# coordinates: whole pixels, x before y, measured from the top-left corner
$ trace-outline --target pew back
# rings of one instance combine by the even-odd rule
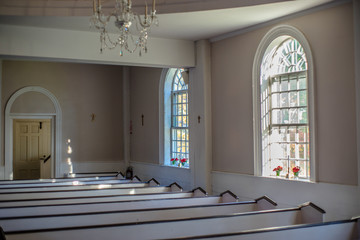
[[[44,239],[86,239],[91,240],[100,239],[106,236],[106,239],[119,239],[119,236],[124,239],[159,239],[181,237],[185,238],[202,235],[205,231],[211,234],[223,234],[227,232],[231,232],[256,229],[268,227],[276,227],[303,223],[302,210],[303,206],[297,208],[261,211],[248,213],[232,214],[224,216],[218,216],[193,218],[162,221],[157,221],[117,224],[113,224],[102,226],[73,227],[61,229],[41,230],[34,230],[19,232],[6,232],[8,240],[19,239],[35,239],[39,240]]]
[[[115,224],[133,224],[152,221],[161,221],[177,219],[195,218],[233,214],[234,213],[252,212],[256,210],[256,202],[233,203],[229,203],[206,205],[164,207],[158,203],[156,208],[125,210],[106,212],[103,211],[95,213],[91,212],[81,213],[73,213],[54,215],[23,217],[0,218],[0,226],[6,231],[18,231],[31,230],[50,229],[74,227],[89,226],[95,226],[104,224],[108,225]]]
[[[170,238],[179,240],[182,239],[200,239],[223,240],[247,240],[270,239],[288,240],[290,235],[292,240],[317,240],[321,239],[332,240],[360,240],[360,235],[359,222],[354,220],[344,220],[342,221],[328,222],[324,223],[310,224],[302,224],[295,226],[286,226],[274,228],[268,228],[258,229],[251,231],[245,231],[222,234],[195,236],[184,238]]]

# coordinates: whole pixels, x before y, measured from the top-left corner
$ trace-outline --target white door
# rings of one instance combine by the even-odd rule
[[[38,120],[28,120],[14,120],[14,152],[13,167],[14,179],[30,179],[49,178],[51,177],[51,158],[50,153],[51,139],[50,132],[51,134],[50,119]]]

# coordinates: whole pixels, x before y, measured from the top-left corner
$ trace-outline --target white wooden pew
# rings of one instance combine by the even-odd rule
[[[207,234],[222,234],[228,232],[250,230],[268,227],[275,227],[298,224],[322,222],[323,218],[323,211],[312,203],[308,203],[296,208],[280,209],[252,212],[232,214],[220,216],[189,218],[161,221],[137,222],[119,224],[101,225],[80,227],[58,228],[44,230],[12,231],[5,231],[6,240],[17,240],[21,239],[34,240],[83,239],[92,240],[105,239],[109,240],[116,239],[166,239],[180,237],[186,238],[190,236],[197,236]]]
[[[20,184],[39,183],[45,183],[64,182],[69,182],[77,180],[80,181],[94,180],[98,180],[102,179],[103,180],[120,179],[124,179],[124,177],[122,173],[120,172],[115,175],[109,176],[101,176],[83,177],[63,178],[43,179],[20,180],[0,180],[0,187],[1,185],[14,184]]]
[[[334,221],[330,222],[307,224],[303,224],[288,226],[284,226],[273,228],[265,228],[248,231],[231,232],[223,234],[204,235],[182,238],[170,238],[173,239],[202,239],[225,240],[247,240],[270,239],[276,239],[307,240],[355,240],[360,240],[360,224],[359,217],[348,220]]]
[[[127,187],[119,188],[115,188],[107,189],[109,188],[99,189],[70,190],[56,191],[56,190],[44,192],[32,192],[12,193],[6,192],[8,193],[0,193],[0,202],[5,201],[31,200],[52,199],[57,199],[69,197],[79,197],[100,196],[123,195],[149,194],[153,193],[157,193],[172,192],[174,188],[163,186],[153,186],[151,187],[140,187],[136,188],[132,187],[126,188]]]
[[[81,185],[101,184],[103,183],[107,184],[118,183],[123,183],[132,182],[132,180],[128,179],[114,179],[104,180],[100,179],[102,180],[88,180],[86,181],[76,180],[64,182],[58,182],[50,183],[52,182],[43,183],[39,182],[39,183],[16,184],[0,184],[0,189],[22,188],[42,187],[62,186]]]
[[[104,183],[105,184],[124,183],[133,182],[141,182],[141,179],[140,179],[136,176],[131,179],[102,179],[104,178],[96,179],[87,179],[89,180],[76,179],[69,181],[60,181],[60,182],[55,179],[51,180],[54,182],[44,182],[40,181],[33,183],[34,182],[26,183],[18,183],[4,184],[0,184],[0,189],[8,189],[29,188],[36,188],[47,187],[64,186],[83,185],[100,184]]]
[[[38,230],[73,227],[90,226],[96,226],[100,224],[104,225],[134,223],[138,223],[151,221],[170,220],[189,218],[196,218],[203,217],[218,216],[236,213],[253,212],[260,208],[256,201],[210,204],[212,205],[204,204],[188,206],[179,206],[165,207],[157,201],[158,203],[154,208],[110,211],[93,213],[94,212],[64,214],[40,216],[35,216],[4,218],[0,218],[0,225],[6,232],[13,231]],[[265,198],[258,201],[260,205],[268,205],[272,209],[276,208]],[[180,205],[182,200],[178,200],[179,204]]]
[[[106,188],[106,189],[129,188],[135,188],[144,187],[159,186],[160,184],[154,179],[147,182],[125,182],[111,183],[106,181],[102,181],[97,183],[89,184],[82,185],[81,182],[76,182],[72,185],[64,186],[60,185],[40,186],[36,186],[28,187],[30,186],[23,187],[3,188],[2,190],[0,187],[0,199],[2,194],[17,193],[30,193],[35,192],[39,193],[41,192],[66,191],[87,190],[102,189]],[[124,179],[119,181],[125,181]]]
[[[70,214],[89,213],[102,213],[119,211],[130,210],[136,210],[156,208],[185,207],[191,206],[210,205],[225,204],[223,196],[207,196],[206,192],[200,188],[198,188],[193,190],[194,196],[189,198],[175,199],[139,200],[116,202],[94,203],[68,204],[45,206],[17,207],[8,207],[0,208],[0,219],[5,221],[5,218],[23,217],[46,216]],[[265,196],[251,201],[244,201],[240,203],[246,206],[249,211],[261,210],[274,208],[277,205],[272,200]],[[237,198],[227,199],[227,201],[232,203],[237,202]]]
[[[30,206],[43,206],[47,205],[68,204],[88,203],[101,202],[127,201],[138,200],[153,199],[176,198],[193,197],[195,193],[191,192],[182,192],[182,188],[178,184],[174,183],[168,186],[172,190],[169,192],[159,192],[155,193],[149,192],[140,194],[134,190],[131,194],[116,194],[104,196],[105,195],[98,195],[98,192],[93,192],[97,195],[83,196],[78,196],[74,197],[70,195],[71,196],[64,196],[57,198],[30,199],[10,200],[4,200],[0,199],[0,207],[7,207]]]
[[[97,177],[101,176],[102,177],[109,176],[113,176],[118,174],[120,172],[78,172],[76,173],[68,173],[66,177],[70,178],[74,178],[74,177],[78,178],[85,177]]]

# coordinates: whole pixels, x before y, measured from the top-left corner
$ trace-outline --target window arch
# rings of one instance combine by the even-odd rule
[[[254,60],[253,78],[254,84],[254,112],[255,156],[255,175],[268,177],[276,176],[276,167],[281,166],[280,177],[292,179],[297,178],[292,168],[300,166],[299,179],[315,181],[315,149],[314,144],[315,140],[314,129],[313,79],[312,62],[310,49],[304,36],[295,28],[288,26],[280,26],[270,31],[264,38],[260,44]]]
[[[160,135],[163,141],[160,145],[160,155],[162,155],[164,165],[189,168],[189,111],[188,98],[189,100],[188,91],[188,72],[181,68],[177,69],[174,68],[166,70],[166,75],[163,79],[163,83],[160,85],[162,96],[160,96],[161,107],[160,108],[161,113],[160,120]]]

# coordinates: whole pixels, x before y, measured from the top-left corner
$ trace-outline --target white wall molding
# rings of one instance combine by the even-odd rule
[[[193,160],[193,165],[190,165],[194,172],[194,186],[203,188],[210,193],[212,192],[211,178],[212,164],[212,126],[211,103],[211,48],[209,40],[202,40],[197,42],[196,43],[196,68],[190,69],[189,93],[190,125],[190,154]]]
[[[315,7],[308,9],[292,14],[288,15],[278,18],[262,23],[251,26],[234,31],[217,36],[210,39],[210,42],[215,42],[234,37],[266,27],[277,24],[292,19],[314,13],[334,7],[347,3],[351,2],[351,0],[340,0],[338,1],[334,1]]]
[[[117,49],[105,50],[101,55],[99,50],[100,46],[99,37],[99,33],[95,32],[78,31],[58,29],[18,26],[0,25],[0,56],[7,58],[23,58],[71,62],[93,63],[106,64],[136,66],[161,67],[175,67],[182,66],[191,67],[195,65],[194,42],[190,41],[158,38],[150,38],[148,42],[148,52],[140,57],[136,54],[125,53],[121,58]]]
[[[123,130],[124,150],[124,155],[125,167],[129,166],[130,158],[131,158],[130,153],[130,71],[129,67],[123,67],[123,79],[122,77],[123,85]]]
[[[0,179],[5,179],[5,161],[3,157],[3,144],[1,140],[0,149]],[[2,60],[0,60],[0,99],[2,99],[2,82],[3,70],[2,66],[3,64]],[[2,136],[2,121],[3,113],[4,112],[0,111],[0,136]]]
[[[169,68],[164,68],[161,74],[159,84],[159,163],[162,165],[166,165],[166,159],[170,160],[170,132],[171,124],[170,126],[171,120],[171,88],[173,77],[178,68],[167,69]],[[165,89],[169,89],[169,91],[165,91]]]
[[[316,129],[315,102],[314,95],[315,91],[314,76],[314,64],[311,48],[305,36],[296,28],[288,25],[280,25],[273,28],[262,38],[256,51],[253,64],[252,75],[253,97],[253,120],[254,142],[254,175],[258,176],[262,175],[262,158],[261,127],[261,122],[260,115],[261,117],[260,92],[260,75],[261,64],[263,57],[269,49],[269,46],[273,41],[282,36],[289,36],[293,37],[299,41],[303,48],[307,59],[308,67],[308,103],[310,138],[310,181],[317,181],[317,167],[316,160],[317,162],[316,147]]]
[[[250,175],[246,175],[234,173],[229,173],[214,171],[212,173],[214,193],[218,194],[229,189],[242,199],[254,199],[266,195],[279,204],[279,207],[283,207],[296,206],[302,203],[310,201],[323,208],[326,212],[325,217],[325,221],[348,219],[354,216],[360,215],[360,207],[359,203],[360,199],[360,191],[357,186],[322,183],[318,183],[295,181],[282,179],[259,177]]]
[[[53,141],[52,154],[55,163],[52,167],[52,176],[59,177],[61,176],[62,146],[62,111],[59,103],[54,95],[49,91],[41,87],[35,86],[25,87],[19,90],[12,95],[8,101],[6,105],[5,112],[5,149],[8,149],[5,152],[5,179],[12,179],[13,175],[13,119],[20,118],[53,118],[53,128],[52,135]],[[53,104],[55,109],[55,113],[45,113],[41,114],[29,113],[18,113],[14,114],[10,112],[13,104],[18,97],[27,92],[38,92],[43,94],[49,98]]]
[[[355,74],[356,108],[356,112],[357,140],[357,150],[358,170],[357,174],[358,176],[358,185],[360,189],[360,48],[359,44],[360,40],[360,1],[358,0],[353,0],[353,7],[354,29],[354,55],[355,59],[354,60]]]

